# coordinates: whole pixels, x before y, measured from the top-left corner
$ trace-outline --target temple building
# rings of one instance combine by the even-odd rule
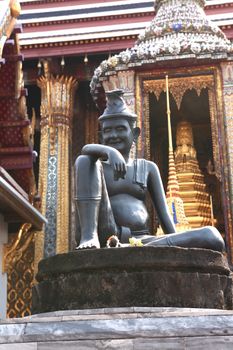
[[[183,227],[199,227],[205,225],[215,225],[222,234],[226,242],[228,258],[231,264],[233,257],[233,145],[232,136],[233,120],[233,2],[228,0],[186,0],[142,1],[120,0],[98,2],[94,0],[20,0],[21,10],[17,23],[24,29],[18,35],[21,56],[14,54],[14,62],[23,60],[22,69],[14,79],[22,88],[18,100],[4,97],[8,90],[13,88],[9,77],[12,73],[12,66],[3,65],[0,69],[1,88],[0,147],[0,164],[9,174],[28,198],[41,211],[41,222],[45,216],[47,225],[34,227],[33,241],[24,241],[24,250],[30,257],[28,266],[23,259],[13,262],[8,287],[8,317],[15,317],[30,314],[30,297],[24,284],[21,289],[27,298],[20,297],[10,281],[14,279],[19,285],[23,275],[32,281],[37,270],[38,263],[42,258],[75,249],[75,214],[72,199],[74,185],[73,172],[74,161],[85,143],[99,143],[97,118],[105,107],[105,92],[117,88],[124,89],[127,104],[138,116],[137,124],[141,129],[141,136],[133,156],[143,157],[155,161],[159,167],[167,197],[178,225],[178,208],[174,203],[179,203]],[[11,228],[12,250],[20,231],[20,227],[14,224]],[[16,111],[15,102],[20,102],[19,118],[6,115],[11,110]],[[157,219],[152,214],[151,229],[156,235]],[[7,57],[8,47],[13,47],[8,38],[4,49]],[[170,137],[168,131],[168,99],[170,110]],[[11,1],[0,1],[4,4],[9,11]],[[166,76],[168,76],[168,89],[166,93]],[[20,30],[19,26],[14,29],[13,34]],[[25,267],[20,270],[20,260]]]

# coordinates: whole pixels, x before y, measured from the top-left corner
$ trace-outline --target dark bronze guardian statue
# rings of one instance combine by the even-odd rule
[[[132,144],[137,141],[140,132],[139,128],[135,127],[136,115],[129,111],[123,99],[123,92],[119,90],[107,92],[107,106],[103,114],[99,119],[101,126],[103,144],[90,144],[83,147],[81,156],[77,158],[75,165],[76,190],[75,199],[80,226],[77,249],[94,248],[104,247],[109,236],[117,235],[121,243],[128,243],[131,236],[140,239],[144,245],[161,246],[174,246],[211,249],[221,251],[225,249],[224,241],[216,228],[209,226],[180,233],[176,233],[176,229],[169,212],[159,171],[155,163],[144,159],[131,160],[129,156]],[[145,199],[148,191],[159,218],[160,223],[165,235],[161,237],[150,235],[148,229],[148,214],[145,204]]]

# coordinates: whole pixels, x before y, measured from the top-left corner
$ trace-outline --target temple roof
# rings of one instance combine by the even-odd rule
[[[21,0],[22,12],[20,18],[21,23],[23,24],[24,32],[20,37],[20,42],[24,56],[28,58],[38,57],[40,55],[44,57],[53,56],[92,53],[117,52],[133,45],[138,35],[143,29],[149,25],[154,15],[154,2],[150,0],[118,0],[97,2],[96,0],[80,1],[70,0],[63,1],[59,0],[50,1],[42,0]],[[229,38],[233,38],[233,5],[232,1],[226,0],[208,0],[206,10],[209,19],[210,19],[224,30]]]
[[[156,13],[153,20],[140,33],[136,42],[132,48],[123,51],[107,60],[103,61],[95,71],[91,83],[91,91],[94,96],[98,94],[99,81],[105,77],[112,74],[116,71],[129,69],[159,62],[172,62],[179,60],[218,60],[233,59],[233,44],[216,24],[208,18],[204,11],[204,0],[190,0],[186,1],[180,0],[155,0],[155,7]]]

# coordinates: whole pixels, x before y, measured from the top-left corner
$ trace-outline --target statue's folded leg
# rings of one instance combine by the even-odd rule
[[[111,209],[110,202],[108,196],[101,162],[88,155],[83,155],[78,157],[75,166],[75,181],[76,185],[75,202],[79,223],[80,231],[80,235],[77,249],[99,248],[100,246],[105,245],[108,237],[117,233],[117,229]]]
[[[149,237],[143,241],[144,245],[161,246],[177,246],[189,248],[204,248],[222,252],[225,250],[225,244],[223,239],[221,235],[218,230],[214,227],[210,226],[200,228],[191,230],[179,233],[169,234],[156,238],[150,235],[151,239]]]

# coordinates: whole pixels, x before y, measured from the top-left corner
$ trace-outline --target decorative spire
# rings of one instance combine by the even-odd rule
[[[172,136],[171,123],[170,114],[171,116],[170,107],[169,92],[168,81],[168,77],[166,74],[166,94],[167,112],[168,132],[168,147],[169,151],[168,156],[169,156],[168,163],[168,175],[167,194],[167,198],[171,198],[179,196],[179,187],[176,174],[176,170],[175,166],[173,150]]]
[[[179,186],[177,178],[176,170],[175,166],[173,148],[172,139],[171,120],[170,115],[171,117],[170,106],[169,95],[168,76],[166,76],[166,92],[167,110],[168,132],[168,145],[169,149],[168,170],[168,180],[166,196],[168,205],[172,214],[174,223],[175,223],[178,230],[179,231],[185,230],[190,228],[187,219],[185,215],[183,202],[180,196],[179,191]]]

